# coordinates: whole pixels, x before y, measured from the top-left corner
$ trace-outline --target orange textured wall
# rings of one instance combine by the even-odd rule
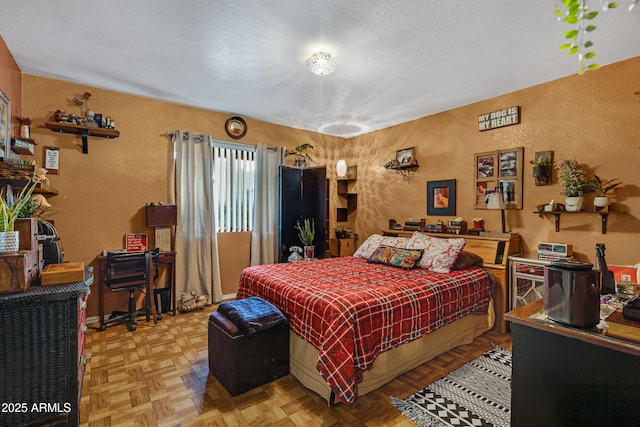
[[[42,166],[44,146],[60,147],[60,174],[50,176],[51,185],[59,190],[59,195],[49,198],[50,203],[60,212],[55,218],[56,226],[64,244],[65,260],[95,264],[96,257],[105,249],[122,248],[124,235],[131,232],[146,232],[153,237],[153,230],[146,227],[144,209],[145,203],[171,201],[170,179],[172,175],[173,147],[166,132],[179,129],[212,135],[216,139],[232,141],[224,132],[224,123],[230,115],[57,80],[23,74],[23,112],[33,118],[32,136],[38,143],[35,159]],[[88,154],[81,153],[81,138],[75,135],[55,133],[45,128],[44,121],[51,121],[56,109],[64,109],[69,113],[79,114],[81,109],[72,102],[72,97],[81,95],[85,90],[93,94],[88,104],[93,111],[112,117],[121,136],[116,139],[88,138]],[[291,148],[306,142],[316,145],[332,137],[247,119],[248,133],[240,142],[248,144],[265,143],[272,146],[283,145]],[[226,260],[221,273],[230,272],[223,280],[225,293],[237,286],[237,270],[244,266],[245,260],[241,257]],[[92,316],[97,314],[97,292],[90,298],[88,315]],[[249,247],[248,233],[239,244],[245,248]],[[230,241],[233,246],[238,242]]]
[[[357,217],[351,219],[362,240],[369,235],[387,227],[389,217],[403,222],[408,218],[427,218],[428,223],[440,219],[447,221],[454,217],[427,217],[426,212],[426,181],[457,179],[457,215],[468,221],[475,217],[484,217],[487,230],[500,230],[500,213],[474,209],[474,153],[524,146],[524,209],[507,211],[507,229],[522,234],[526,251],[535,251],[537,241],[565,242],[573,244],[581,259],[594,261],[596,242],[606,243],[608,263],[640,263],[640,172],[640,98],[633,93],[639,90],[640,57],[608,66],[581,76],[575,75],[347,140],[337,155],[346,157],[348,164],[358,164],[358,180],[354,191],[358,193]],[[610,215],[608,234],[602,236],[600,217],[595,215],[566,215],[561,217],[560,232],[556,233],[553,218],[540,218],[534,213],[536,206],[550,201],[563,202],[555,170],[552,186],[535,186],[530,161],[536,151],[553,150],[555,160],[575,158],[586,165],[588,172],[604,178],[620,178],[627,186],[617,192],[617,210],[627,211],[625,215]],[[391,171],[386,171],[381,165],[395,157],[395,150],[415,146],[420,167],[410,184]],[[521,124],[483,132],[478,132],[478,115],[517,105],[521,107]],[[589,199],[584,204],[592,209]]]
[[[571,243],[583,259],[593,260],[595,243],[606,243],[609,263],[635,263],[640,261],[640,246],[638,239],[640,203],[637,171],[640,129],[637,79],[640,57],[579,76],[575,75],[347,140],[247,119],[249,131],[242,143],[296,146],[305,142],[313,144],[317,164],[326,165],[330,181],[331,224],[335,224],[335,208],[345,203],[336,194],[335,163],[339,157],[358,167],[358,179],[351,191],[358,193],[358,208],[348,223],[363,238],[386,227],[388,219],[426,218],[426,181],[457,179],[457,215],[469,220],[479,216],[484,218],[488,229],[497,230],[500,225],[500,213],[473,209],[473,153],[515,147],[525,148],[524,209],[507,212],[508,229],[523,234],[526,250],[534,249],[537,241],[555,241]],[[228,114],[214,112],[31,75],[23,75],[23,113],[34,118],[32,134],[38,143],[36,158],[41,165],[43,146],[60,146],[60,175],[51,176],[51,182],[61,193],[49,200],[61,213],[55,219],[65,245],[66,259],[91,263],[103,249],[122,247],[124,234],[128,232],[153,232],[144,225],[144,203],[170,200],[172,147],[165,132],[180,129],[209,134],[219,139],[230,140],[222,129]],[[529,163],[534,151],[553,150],[555,159],[576,158],[602,177],[622,179],[627,185],[618,194],[618,209],[628,211],[623,215],[612,215],[608,234],[601,235],[599,216],[579,215],[562,217],[561,231],[556,234],[552,218],[540,218],[533,213],[535,206],[553,199],[561,201],[556,173],[553,186],[535,187]],[[115,140],[89,138],[89,155],[80,153],[80,137],[49,132],[42,124],[59,108],[79,112],[70,99],[86,90],[93,92],[90,109],[113,117],[122,136]],[[514,105],[521,106],[521,124],[485,132],[477,131],[478,115]],[[420,167],[411,183],[382,167],[399,149],[415,146]],[[95,315],[97,301],[90,301],[89,315]],[[238,266],[233,265],[227,270],[236,271]],[[430,223],[438,217],[428,217]]]
[[[10,100],[12,126],[12,136],[17,135],[17,121],[15,117],[22,116],[22,95],[21,72],[15,60],[5,42],[0,35],[0,89]]]

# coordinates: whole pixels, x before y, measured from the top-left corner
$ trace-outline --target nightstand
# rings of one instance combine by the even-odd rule
[[[509,256],[510,270],[510,292],[511,310],[528,304],[539,299],[543,298],[544,288],[544,266],[551,265],[551,261],[538,259],[537,253],[535,254],[526,254],[515,256]]]
[[[354,236],[341,239],[331,239],[330,246],[330,252],[331,256],[337,257],[344,256],[349,256],[354,254],[355,250],[355,245],[356,237]]]

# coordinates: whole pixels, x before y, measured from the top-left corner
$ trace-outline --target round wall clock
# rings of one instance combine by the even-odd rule
[[[233,116],[226,121],[225,126],[226,133],[232,138],[236,139],[240,139],[246,134],[247,130],[247,125],[245,121],[241,117],[237,116]]]

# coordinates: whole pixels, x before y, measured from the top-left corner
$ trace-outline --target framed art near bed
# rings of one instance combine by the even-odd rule
[[[486,209],[488,200],[490,194],[500,188],[504,196],[504,201],[506,209],[523,209],[522,195],[523,153],[523,147],[474,154],[474,192],[475,196],[474,209]]]
[[[451,180],[431,181],[427,181],[427,215],[456,216],[456,179]]]

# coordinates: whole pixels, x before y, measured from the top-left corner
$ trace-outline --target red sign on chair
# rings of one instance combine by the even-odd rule
[[[126,235],[126,252],[141,252],[148,250],[148,235],[145,233],[131,233]]]

